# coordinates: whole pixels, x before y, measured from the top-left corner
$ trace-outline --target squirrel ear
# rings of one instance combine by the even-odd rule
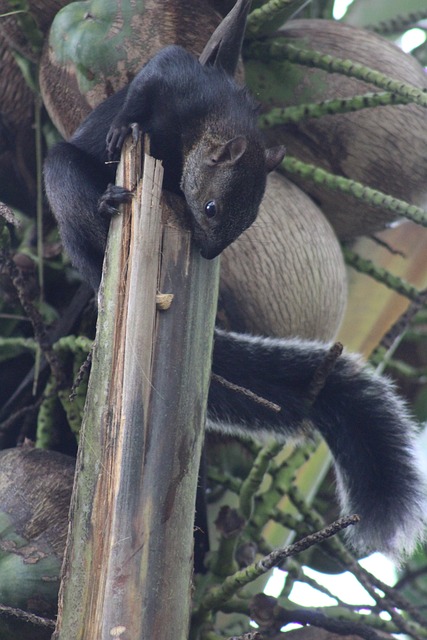
[[[238,136],[211,150],[211,151],[207,160],[208,165],[225,164],[233,165],[240,159],[246,150],[247,146],[247,139],[243,136]]]
[[[236,70],[241,49],[246,23],[246,18],[251,4],[251,0],[237,0],[235,4],[231,10],[218,26],[211,36],[199,58],[201,65],[212,65],[223,68],[229,75],[233,76]]]
[[[285,155],[286,150],[284,146],[280,145],[278,146],[272,147],[265,150],[265,154],[266,168],[267,172],[270,172],[276,168],[282,161]]]

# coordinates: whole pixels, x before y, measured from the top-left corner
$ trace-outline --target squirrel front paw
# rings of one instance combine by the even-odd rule
[[[119,213],[119,207],[121,204],[130,202],[133,196],[133,193],[127,189],[110,183],[107,188],[98,201],[98,210],[101,215],[110,217]]]
[[[119,157],[125,140],[127,136],[131,129],[129,124],[124,124],[120,125],[113,122],[108,132],[106,139],[106,149],[108,157],[110,161]]]

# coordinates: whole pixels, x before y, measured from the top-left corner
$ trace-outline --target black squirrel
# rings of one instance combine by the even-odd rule
[[[257,123],[256,105],[246,89],[235,82],[233,76],[237,66],[246,17],[250,2],[239,0],[209,40],[199,60],[181,47],[172,45],[161,50],[143,67],[130,84],[100,104],[86,119],[67,142],[62,142],[53,147],[45,161],[44,174],[46,191],[50,205],[58,221],[64,245],[72,261],[95,288],[99,285],[100,276],[110,217],[130,195],[127,191],[111,184],[115,180],[116,164],[108,162],[118,156],[131,124],[136,123],[150,136],[151,154],[164,162],[164,189],[184,194],[189,209],[194,238],[203,256],[210,259],[215,257],[254,222],[265,189],[266,175],[282,161],[285,151],[282,146],[265,149]]]
[[[232,76],[236,67],[249,3],[240,0],[214,33],[199,60],[178,46],[169,46],[154,56],[130,84],[95,109],[67,142],[59,143],[49,153],[44,170],[47,196],[60,227],[63,242],[75,266],[96,289],[99,285],[108,227],[108,214],[130,196],[127,191],[107,184],[114,179],[115,167],[105,161],[119,152],[131,123],[136,122],[150,135],[153,155],[162,158],[165,168],[165,187],[174,191],[182,190],[191,212],[194,235],[204,257],[211,258],[218,254],[254,221],[265,188],[266,174],[283,158],[283,147],[266,151],[256,125],[255,105],[247,92],[235,83]],[[312,379],[327,354],[328,346],[314,341],[262,338],[216,330],[212,371],[280,405],[278,414],[212,380],[209,394],[207,428],[216,431],[255,437],[269,433],[281,439],[303,436],[311,426],[317,428],[329,444],[335,460],[339,497],[344,513],[358,512],[362,519],[352,534],[352,542],[360,551],[380,550],[396,556],[410,552],[423,533],[426,516],[425,484],[416,453],[415,426],[390,382],[364,369],[355,356],[342,355],[313,404],[307,400]]]

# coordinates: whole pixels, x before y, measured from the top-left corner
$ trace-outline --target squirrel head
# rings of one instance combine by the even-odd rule
[[[191,212],[191,220],[195,242],[200,248],[202,257],[212,259],[218,255],[255,221],[265,189],[267,173],[276,168],[283,158],[286,150],[282,146],[265,149],[258,138],[250,138],[241,134],[227,140],[217,140],[206,137],[185,154],[181,183],[181,187]]]

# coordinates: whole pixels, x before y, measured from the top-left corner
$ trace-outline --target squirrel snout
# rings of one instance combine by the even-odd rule
[[[216,258],[222,251],[225,247],[221,246],[214,246],[210,247],[203,247],[200,249],[200,253],[203,258],[210,260]]]
[[[206,232],[199,227],[195,225],[193,229],[193,237],[202,257],[209,260],[213,259],[219,255],[231,242],[231,240],[227,242],[222,239],[210,237],[206,234]]]

